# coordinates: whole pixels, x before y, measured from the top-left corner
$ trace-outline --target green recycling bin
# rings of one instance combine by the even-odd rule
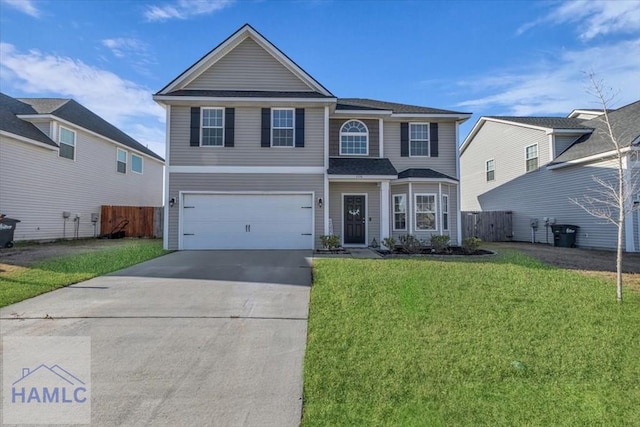
[[[559,247],[576,247],[576,239],[579,226],[564,224],[555,224],[551,226],[554,238],[554,246]]]

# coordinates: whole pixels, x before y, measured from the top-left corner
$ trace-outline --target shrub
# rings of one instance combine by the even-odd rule
[[[447,250],[449,246],[450,241],[450,237],[447,235],[435,235],[431,236],[431,245],[434,250],[439,253]]]
[[[393,251],[396,245],[396,240],[392,237],[387,237],[382,240],[382,245],[383,245],[388,249],[391,251]]]
[[[406,234],[399,237],[401,247],[406,253],[411,254],[416,254],[421,252],[423,245],[419,239],[414,236],[410,234]]]
[[[479,247],[482,241],[479,238],[475,237],[468,237],[463,240],[462,245],[463,250],[468,253],[472,253],[476,251]]]
[[[339,236],[335,235],[321,235],[320,237],[321,243],[325,249],[332,250],[333,250],[337,249],[340,245],[340,240]]]

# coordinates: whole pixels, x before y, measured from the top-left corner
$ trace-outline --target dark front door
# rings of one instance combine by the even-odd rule
[[[349,195],[344,197],[344,244],[366,244],[365,235],[366,217],[365,196],[363,195]]]

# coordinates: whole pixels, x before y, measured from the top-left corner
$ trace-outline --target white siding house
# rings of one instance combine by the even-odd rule
[[[592,110],[576,110],[568,118],[552,117],[481,117],[460,148],[462,200],[462,211],[513,211],[513,240],[554,243],[550,226],[554,223],[580,226],[577,236],[577,245],[582,247],[612,249],[616,246],[616,229],[612,224],[596,218],[570,200],[581,198],[599,188],[594,178],[614,182],[618,173],[613,156],[613,146],[607,135],[602,113]],[[628,160],[635,157],[640,135],[640,101],[610,112],[609,116],[615,133],[619,136],[625,157],[624,164],[629,177],[636,175],[636,162]],[[625,224],[625,247],[627,251],[640,251],[638,244],[638,215],[630,215]],[[531,220],[538,219],[538,229],[532,234]]]
[[[162,206],[163,159],[73,100],[59,99],[16,99],[0,93],[0,212],[8,217],[20,220],[14,235],[15,240],[46,240],[75,237],[90,237],[101,232],[99,222],[95,226],[90,215],[100,213],[101,205],[146,206]],[[69,218],[63,218],[63,212],[68,212]]]

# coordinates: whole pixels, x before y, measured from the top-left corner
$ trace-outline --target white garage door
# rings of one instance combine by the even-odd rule
[[[182,249],[313,249],[313,215],[312,202],[313,198],[311,194],[185,194],[181,208],[182,222]]]

